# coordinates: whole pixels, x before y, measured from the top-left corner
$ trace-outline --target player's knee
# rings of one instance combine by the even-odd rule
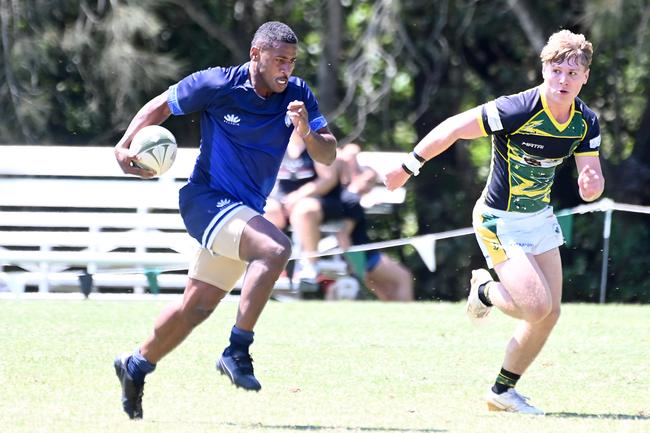
[[[268,264],[269,268],[283,270],[292,254],[292,246],[290,241],[287,237],[283,237],[273,241],[273,242],[266,251],[267,251],[263,260]]]
[[[186,317],[192,326],[197,326],[208,318],[216,308],[216,304],[214,305],[197,305],[192,307],[188,312]]]
[[[286,237],[281,240],[277,253],[282,266],[284,267],[287,263],[292,253],[292,245],[290,240]]]
[[[193,327],[196,326],[208,318],[216,308],[221,300],[225,297],[226,292],[212,285],[196,280],[191,280],[193,290],[184,301],[180,308],[181,314],[186,323]]]
[[[398,266],[396,273],[400,283],[400,287],[401,287],[406,291],[412,291],[413,281],[413,277],[410,271],[406,268],[402,266]]]
[[[538,323],[546,319],[551,313],[553,309],[550,299],[541,299],[531,305],[527,310],[525,316],[525,320],[531,323]]]
[[[552,308],[548,315],[546,316],[544,320],[547,326],[551,328],[554,327],[559,320],[561,312],[561,309],[559,305],[557,306]]]
[[[209,317],[216,307],[218,303],[204,303],[200,301],[196,302],[188,303],[186,302],[179,305],[175,313],[177,318],[182,322],[185,328],[191,329],[197,326]]]
[[[320,202],[316,199],[311,197],[307,197],[300,200],[296,203],[294,208],[291,214],[291,220],[300,219],[316,219],[320,218],[322,212]]]

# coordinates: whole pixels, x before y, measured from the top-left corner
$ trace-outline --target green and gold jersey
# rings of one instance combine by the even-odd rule
[[[536,212],[549,205],[551,188],[554,180],[556,167],[573,154],[599,156],[600,132],[597,116],[579,98],[575,98],[569,118],[566,123],[560,124],[554,118],[539,87],[536,87],[514,95],[500,97],[483,105],[479,122],[486,135],[492,135],[492,157],[490,173],[483,195],[486,205],[495,209],[517,212]]]

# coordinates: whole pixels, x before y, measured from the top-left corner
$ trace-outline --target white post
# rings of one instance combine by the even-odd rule
[[[611,228],[612,212],[614,211],[609,207],[605,212],[604,220],[603,235],[603,250],[601,272],[601,276],[600,293],[599,300],[600,304],[605,303],[606,296],[607,274],[608,267],[609,247],[609,243]]]
[[[138,218],[137,223],[135,226],[134,234],[137,240],[135,247],[135,252],[136,256],[141,256],[146,253],[146,248],[143,239],[145,235],[146,231],[144,224],[144,220],[145,216],[149,213],[148,208],[140,206],[142,207],[138,207],[137,212],[135,217]],[[134,285],[134,294],[141,294],[145,293],[145,287],[141,285]],[[144,269],[145,269],[145,266],[139,265]]]
[[[88,250],[91,254],[101,251],[99,243],[100,243],[99,238],[100,228],[96,224],[92,224],[89,228],[88,232],[89,236],[89,246]],[[86,269],[87,274],[94,275],[97,271],[98,267],[95,262],[88,262]]]
[[[39,263],[39,272],[40,276],[39,287],[39,292],[44,293],[49,292],[49,269],[50,267],[48,262],[44,261]],[[48,244],[43,245],[41,250],[47,252],[51,251],[51,246]]]

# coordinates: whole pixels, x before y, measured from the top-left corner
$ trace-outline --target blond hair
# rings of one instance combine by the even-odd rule
[[[561,30],[550,36],[547,43],[541,52],[540,57],[543,64],[550,63],[563,63],[565,60],[571,63],[582,65],[587,70],[591,64],[593,53],[593,48],[591,43],[581,34],[576,34],[568,30]]]

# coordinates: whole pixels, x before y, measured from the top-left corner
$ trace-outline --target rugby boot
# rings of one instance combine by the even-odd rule
[[[486,395],[487,406],[489,411],[501,411],[537,415],[544,415],[544,411],[532,405],[528,402],[529,398],[518,393],[514,388],[510,388],[505,392],[497,395],[491,388]]]
[[[478,295],[479,287],[482,285],[493,281],[491,274],[485,269],[472,270],[472,276],[470,282],[470,291],[466,305],[466,314],[474,324],[483,324],[487,318],[492,308],[492,307],[485,305],[480,299]]]
[[[254,375],[253,365],[253,361],[249,353],[234,351],[227,347],[217,362],[216,367],[221,374],[226,375],[235,386],[243,388],[250,391],[260,391],[261,385]]]
[[[127,363],[131,356],[130,354],[123,354],[123,355],[116,357],[114,361],[114,368],[122,389],[122,394],[121,398],[123,409],[126,412],[130,419],[143,419],[143,414],[142,403],[144,384],[140,385],[136,384],[129,375],[127,369]]]

